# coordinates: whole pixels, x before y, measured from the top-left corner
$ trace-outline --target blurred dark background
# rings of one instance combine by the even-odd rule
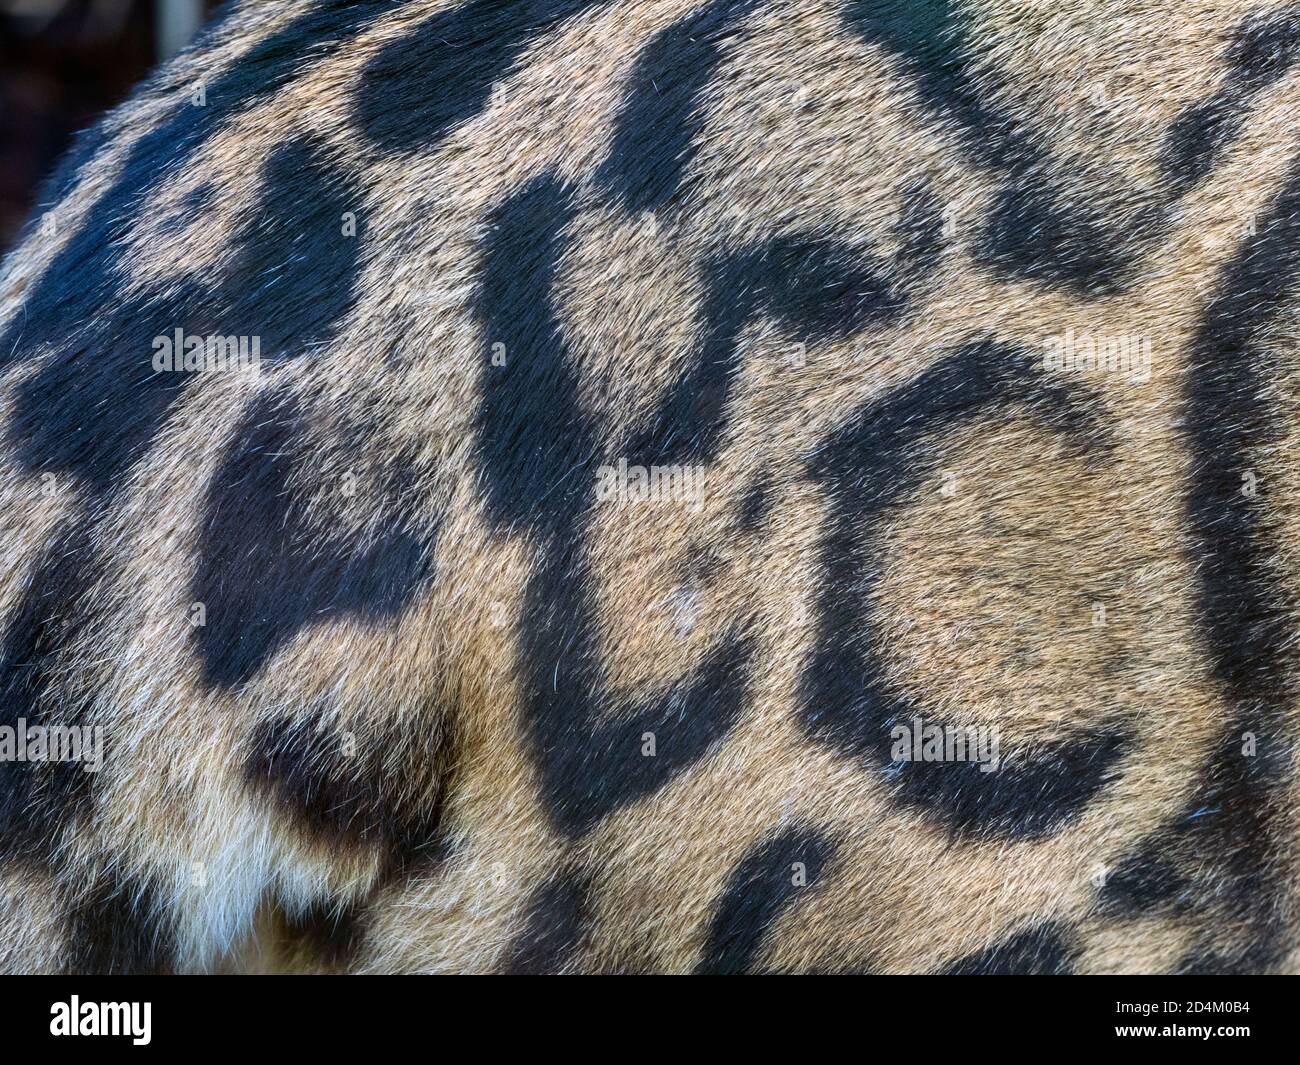
[[[184,46],[216,4],[218,0],[0,0],[0,254],[7,248],[30,211],[44,178],[50,173],[73,133],[91,124],[97,116],[125,98],[161,59]]]

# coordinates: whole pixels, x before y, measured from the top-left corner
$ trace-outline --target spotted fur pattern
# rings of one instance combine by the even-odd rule
[[[1297,966],[1297,673],[1300,387],[1300,7],[1271,0],[252,0],[229,6],[205,36],[78,142],[0,277],[0,719],[104,730],[103,768],[39,760],[0,762],[0,968],[20,971],[825,972],[1069,973],[1294,971]],[[917,720],[997,729],[1002,764],[898,760],[894,730]],[[235,373],[157,370],[155,341],[177,331],[259,339],[261,364]],[[1058,338],[1138,338],[1147,373],[1073,372],[1043,354]],[[689,472],[702,492],[604,498],[602,477],[653,466]]]

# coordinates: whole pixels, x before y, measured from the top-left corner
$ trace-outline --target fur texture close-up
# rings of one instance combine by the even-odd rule
[[[1300,970],[1300,662],[1300,4],[1247,0],[234,0],[117,108],[77,137],[0,268],[0,971],[19,973],[1294,973]]]

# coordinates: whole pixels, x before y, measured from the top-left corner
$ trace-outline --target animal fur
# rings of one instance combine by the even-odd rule
[[[230,5],[205,35],[78,142],[0,277],[0,724],[103,728],[105,764],[0,761],[0,968],[16,971],[687,972],[1260,972],[1297,970],[1297,681],[1300,205],[1300,8],[1261,0],[262,0]],[[1000,767],[895,759],[890,734],[913,720],[997,730]],[[261,363],[237,370],[155,369],[154,358],[174,333],[256,339]]]

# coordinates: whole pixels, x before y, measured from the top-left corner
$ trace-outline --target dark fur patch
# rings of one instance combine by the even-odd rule
[[[1284,921],[1275,908],[1279,827],[1287,819],[1278,790],[1287,780],[1289,749],[1276,731],[1258,735],[1256,754],[1244,754],[1241,724],[1221,738],[1200,777],[1201,783],[1180,816],[1124,859],[1108,877],[1098,897],[1105,913],[1126,917],[1174,913],[1193,934],[1193,948],[1175,968],[1179,973],[1268,973],[1285,954]]]
[[[442,853],[441,824],[449,748],[442,721],[433,721],[416,728],[396,726],[380,732],[352,733],[318,711],[299,717],[278,716],[259,723],[250,734],[243,774],[251,784],[266,789],[303,828],[330,846],[377,847],[385,851],[394,865],[405,866],[422,858],[435,858]]]
[[[1078,951],[1071,943],[1067,930],[1056,924],[1045,924],[957,960],[944,968],[943,975],[1071,975]]]
[[[210,335],[259,337],[263,358],[304,354],[327,340],[352,303],[357,273],[359,238],[342,237],[342,214],[351,204],[338,177],[322,164],[309,140],[295,138],[276,149],[265,166],[263,201],[236,238],[237,253],[230,268],[211,289],[185,278],[162,294],[129,296],[86,329],[77,348],[63,347],[17,389],[17,408],[9,433],[25,466],[34,471],[71,471],[85,478],[96,491],[106,490],[145,453],[173,405],[198,373],[156,371],[154,338],[172,338],[177,328],[196,338]]]
[[[1166,842],[1155,839],[1146,841],[1123,859],[1106,877],[1099,894],[1100,903],[1106,912],[1125,917],[1130,917],[1157,912],[1166,908],[1178,908],[1180,899],[1186,895],[1189,886],[1169,857],[1171,849]]]
[[[594,464],[603,452],[601,426],[578,402],[577,371],[564,340],[551,292],[577,210],[573,194],[550,174],[533,180],[492,214],[483,246],[482,285],[477,303],[485,328],[483,384],[477,423],[489,508],[499,525],[538,524],[551,531],[570,530],[590,502]],[[865,250],[806,235],[777,238],[760,248],[724,256],[705,265],[706,289],[702,333],[681,377],[668,389],[655,412],[625,445],[629,463],[648,466],[709,462],[726,434],[728,401],[741,367],[739,340],[743,328],[755,315],[770,314],[802,342],[826,341],[896,320],[907,309],[909,289],[938,254],[938,214],[931,196],[913,190],[904,197],[903,247],[893,264]]]
[[[897,321],[906,307],[906,293],[893,283],[889,264],[865,253],[823,241],[788,238],[775,240],[764,251],[758,262],[758,279],[745,278],[765,302],[764,309],[789,329],[814,342],[846,337],[862,329]]]
[[[431,579],[436,531],[412,528],[405,516],[410,506],[399,498],[408,474],[402,469],[392,470],[393,485],[369,486],[366,490],[389,519],[376,534],[357,540],[323,527],[310,517],[311,506],[340,485],[311,484],[304,416],[294,401],[273,391],[261,394],[245,414],[209,487],[192,596],[206,607],[206,625],[193,630],[207,682],[228,687],[246,682],[281,647],[305,627],[350,614],[375,623],[394,619]]]
[[[488,104],[494,84],[506,76],[527,49],[543,35],[557,28],[563,21],[608,0],[470,0],[433,15],[410,34],[390,43],[365,66],[358,93],[357,120],[364,133],[385,151],[427,151],[460,124],[482,111]]]
[[[272,359],[309,354],[314,348],[327,344],[355,301],[364,229],[364,211],[349,189],[346,176],[324,162],[320,148],[307,137],[297,137],[278,146],[270,155],[263,170],[261,199],[236,238],[237,258],[214,292],[215,318],[226,335],[261,336],[262,357]],[[357,236],[343,236],[345,212],[357,216]]]
[[[905,805],[939,814],[950,829],[957,835],[1007,835],[1017,838],[1037,838],[1053,834],[1071,821],[1101,788],[1118,775],[1116,764],[1127,748],[1127,740],[1122,734],[1084,732],[1061,742],[1041,745],[1020,756],[1004,755],[1000,769],[985,775],[977,762],[912,762],[902,765],[893,782],[897,799]]]
[[[484,363],[477,432],[485,479],[486,501],[494,521],[506,526],[521,524],[568,531],[590,499],[594,480],[591,471],[598,444],[594,419],[578,402],[577,373],[565,344],[550,293],[566,245],[565,232],[576,212],[569,192],[551,176],[532,181],[494,213],[484,245],[479,311],[485,325]],[[493,365],[493,352],[504,354],[504,365]]]
[[[582,948],[588,929],[588,910],[591,885],[587,878],[575,875],[558,875],[540,886],[533,894],[528,906],[525,927],[507,951],[506,973],[513,975],[549,975],[561,972]]]
[[[737,517],[737,526],[740,531],[747,534],[755,532],[761,527],[771,510],[773,489],[767,481],[759,480],[749,487],[742,499]]]
[[[293,943],[308,952],[312,959],[332,969],[345,969],[356,955],[363,933],[361,925],[362,909],[359,905],[339,906],[322,903],[301,914],[284,914],[284,932]]]
[[[844,12],[849,22],[868,42],[887,51],[910,77],[927,109],[953,123],[965,149],[987,166],[1000,167],[1023,161],[1027,150],[1010,117],[993,104],[983,88],[972,56],[976,50],[970,44],[971,27],[968,7],[959,0],[850,0]],[[983,78],[991,81],[991,75],[984,71]]]
[[[86,526],[75,526],[54,542],[34,567],[27,589],[12,611],[0,648],[0,724],[12,728],[39,726],[88,726],[88,715],[73,692],[62,690],[55,679],[62,654],[86,622],[84,592],[93,584],[96,566],[90,533]],[[61,828],[88,803],[95,777],[79,762],[0,760],[0,857],[46,856],[57,843]]]
[[[70,975],[142,975],[171,973],[174,965],[175,937],[159,894],[150,881],[129,877],[124,874],[103,872],[89,889],[78,893],[71,905],[66,971]]]
[[[911,236],[897,262],[892,264],[871,252],[804,235],[777,238],[758,250],[728,255],[708,265],[703,333],[682,377],[670,387],[650,421],[628,444],[629,462],[645,466],[708,462],[715,459],[728,423],[727,409],[733,387],[741,371],[740,336],[747,323],[764,314],[776,319],[798,343],[815,343],[847,337],[858,331],[895,322],[906,312],[918,260],[929,263],[937,253],[937,246],[923,243],[924,233]]]
[[[1065,288],[1080,295],[1099,295],[1118,287],[1129,264],[1121,226],[1108,226],[1085,197],[1065,188],[1055,178],[1047,158],[1021,118],[994,100],[1006,97],[996,72],[977,65],[969,6],[954,0],[901,0],[895,3],[855,0],[845,9],[849,21],[869,42],[886,50],[908,75],[928,110],[955,134],[964,153],[981,168],[1004,176],[978,244],[979,258],[1002,275]]]
[[[1251,963],[1248,956],[1251,952],[1247,951],[1246,956],[1239,952],[1223,953],[1210,949],[1193,951],[1178,962],[1173,971],[1177,975],[1214,976],[1240,976],[1259,975],[1264,970]]]
[[[626,99],[616,120],[609,155],[596,174],[596,180],[625,210],[636,213],[661,209],[677,194],[705,127],[705,96],[724,57],[723,41],[764,0],[715,0],[660,32],[641,52],[630,76]]]
[[[1276,83],[1291,69],[1300,53],[1300,19],[1292,7],[1275,12],[1253,16],[1238,31],[1225,56],[1228,70],[1220,89],[1179,116],[1166,136],[1162,164],[1173,194],[1180,195],[1196,185],[1210,172],[1227,144],[1239,133],[1254,98]]]
[[[1228,57],[1234,71],[1225,90],[1190,109],[1167,133],[1165,155],[1166,180],[1159,190],[1118,189],[1103,202],[1121,207],[1101,208],[1102,198],[1071,183],[1069,160],[1054,161],[1043,146],[1049,139],[1025,119],[1029,109],[1010,107],[1007,79],[976,59],[988,46],[975,44],[972,6],[955,0],[854,0],[845,8],[849,23],[871,43],[885,50],[912,82],[922,101],[974,164],[1001,177],[989,215],[984,221],[976,243],[976,258],[1000,276],[1060,288],[1088,299],[1120,291],[1134,276],[1140,253],[1168,230],[1173,203],[1209,171],[1219,150],[1236,132],[1249,99],[1282,74],[1293,58],[1294,23],[1289,15],[1271,17],[1244,28]]]
[[[1107,443],[1092,413],[1096,405],[1080,389],[1066,389],[1040,377],[1028,354],[988,341],[974,341],[865,410],[811,455],[808,472],[828,490],[833,509],[821,547],[822,581],[818,597],[819,637],[801,682],[800,718],[809,735],[853,758],[864,758],[885,772],[900,803],[920,809],[958,835],[1035,838],[1051,834],[1069,822],[1110,779],[1126,746],[1123,735],[1106,731],[1074,735],[1032,751],[1005,754],[998,770],[983,774],[975,762],[894,762],[890,731],[921,713],[910,699],[886,687],[871,592],[882,565],[870,534],[888,512],[908,499],[934,464],[928,438],[990,415],[1017,409],[1070,439],[1087,454],[1104,453]]]
[[[340,247],[331,255],[323,240],[285,239],[285,234],[250,226],[241,241],[245,252],[227,287],[210,292],[199,279],[180,279],[164,291],[141,292],[132,288],[118,261],[134,220],[147,211],[151,192],[235,113],[273,95],[296,77],[313,50],[324,52],[372,18],[394,8],[394,0],[325,0],[251,49],[206,87],[206,105],[194,106],[186,87],[170,113],[132,145],[114,180],[33,287],[20,313],[0,335],[0,373],[14,362],[54,348],[40,372],[21,386],[8,436],[29,470],[73,470],[99,492],[108,488],[146,452],[190,375],[152,371],[152,340],[179,327],[192,335],[237,335],[222,319],[229,314],[273,332],[288,319],[326,315],[335,321],[348,293],[328,290],[305,255],[321,255],[327,270],[339,275],[339,256],[355,255],[355,245],[341,236],[341,218],[328,221]],[[257,225],[289,219],[291,235],[297,210],[314,220],[338,205],[338,183],[311,161],[304,172],[288,174],[283,166],[304,161],[302,147],[285,146],[267,171],[275,186],[267,190],[268,213]],[[281,285],[274,314],[258,284]],[[266,277],[276,264],[289,270],[284,279]],[[303,196],[302,179],[310,181],[316,193]],[[322,330],[307,328],[302,335],[316,337]]]
[[[1277,486],[1262,478],[1251,492],[1246,477],[1265,448],[1277,439],[1276,411],[1269,409],[1262,380],[1271,363],[1265,334],[1300,286],[1300,167],[1298,163],[1278,199],[1257,222],[1257,236],[1248,238],[1224,272],[1191,347],[1186,400],[1186,436],[1195,471],[1186,502],[1188,527],[1200,562],[1200,612],[1217,679],[1234,703],[1260,702],[1272,712],[1281,712],[1294,684],[1294,654],[1288,651],[1291,633],[1284,575],[1262,526]]]
[[[1274,84],[1289,72],[1300,55],[1300,10],[1293,4],[1286,4],[1274,10],[1257,12],[1248,18],[1238,31],[1226,56],[1232,78],[1240,82],[1246,91],[1257,92]]]
[[[1289,619],[1295,615],[1268,522],[1277,487],[1264,478],[1248,492],[1242,475],[1278,440],[1277,413],[1268,401],[1266,381],[1274,372],[1268,331],[1300,287],[1300,167],[1297,163],[1283,189],[1223,271],[1190,348],[1184,428],[1194,467],[1186,495],[1186,523],[1199,581],[1199,620],[1214,679],[1233,716],[1199,777],[1200,783],[1180,817],[1122,863],[1101,891],[1101,905],[1124,914],[1175,911],[1195,929],[1195,944],[1177,968],[1186,972],[1264,972],[1276,966],[1287,950],[1284,919],[1274,906],[1287,822],[1284,788],[1296,739],[1288,720],[1296,688],[1296,662]],[[1260,42],[1250,46],[1290,61],[1291,53]],[[1261,82],[1283,60],[1264,58]]]
[[[105,494],[147,451],[171,409],[195,375],[183,373],[157,374],[152,367],[152,337],[169,334],[180,325],[200,336],[192,326],[200,321],[189,309],[201,302],[197,286],[182,280],[160,304],[147,299],[127,297],[103,315],[96,316],[81,337],[53,352],[34,375],[25,379],[14,390],[15,409],[6,436],[28,472],[70,473],[82,478],[94,494]]]
[[[562,830],[581,835],[612,810],[656,790],[699,758],[726,732],[740,709],[747,680],[748,642],[737,638],[720,645],[699,670],[662,695],[607,717],[612,694],[605,690],[596,649],[595,610],[585,549],[585,515],[592,496],[594,462],[600,447],[597,424],[578,404],[576,378],[551,301],[551,289],[573,207],[564,187],[546,176],[530,184],[495,213],[485,248],[481,305],[488,344],[504,343],[506,365],[494,367],[488,354],[478,424],[489,510],[499,524],[540,526],[550,539],[545,557],[529,583],[522,639],[527,688],[525,699],[527,726],[541,770],[546,804]],[[656,735],[657,755],[642,756],[643,734]]]
[[[1244,947],[1238,965],[1256,971],[1276,962],[1285,951],[1283,920],[1267,900],[1274,898],[1275,864],[1287,823],[1280,786],[1291,762],[1296,730],[1288,723],[1296,692],[1296,657],[1291,620],[1296,612],[1269,524],[1272,507],[1282,507],[1278,485],[1262,477],[1252,491],[1243,489],[1245,476],[1278,439],[1277,413],[1267,396],[1266,381],[1274,372],[1268,331],[1300,289],[1300,165],[1296,163],[1284,188],[1223,272],[1192,345],[1186,381],[1186,434],[1195,473],[1187,488],[1186,515],[1200,586],[1198,613],[1215,680],[1233,710],[1233,721],[1207,770],[1198,807],[1177,830],[1194,863],[1207,870],[1211,895],[1204,901],[1217,924],[1238,927]],[[1244,753],[1247,733],[1254,739],[1255,754]]]
[[[761,298],[767,257],[761,254],[727,257],[708,266],[703,336],[689,355],[685,373],[670,387],[649,421],[628,443],[629,463],[645,466],[711,462],[725,434],[727,409],[732,390],[741,368],[739,336]]]
[[[753,641],[735,634],[722,642],[689,674],[662,693],[631,702],[608,689],[600,662],[591,579],[585,559],[577,552],[569,564],[558,548],[528,585],[521,653],[526,678],[525,705],[526,727],[541,771],[543,799],[556,824],[570,836],[582,835],[613,810],[659,790],[701,758],[729,731],[745,703]],[[643,754],[647,733],[654,736],[655,754]]]
[[[708,939],[696,972],[707,975],[743,974],[751,971],[761,951],[764,938],[780,916],[796,902],[801,892],[816,884],[836,849],[833,841],[807,828],[789,828],[755,847],[741,862],[730,876],[711,922]],[[802,863],[805,882],[801,886],[795,883],[795,863]]]
[[[663,695],[606,718],[612,695],[605,690],[596,649],[595,610],[583,538],[594,482],[592,471],[600,449],[599,426],[577,403],[577,379],[550,297],[573,206],[568,192],[550,176],[533,181],[494,215],[485,247],[481,309],[487,324],[484,381],[478,424],[489,510],[499,524],[539,526],[552,540],[527,592],[522,655],[527,677],[526,720],[542,773],[546,805],[564,832],[581,835],[612,810],[658,789],[699,758],[725,733],[740,710],[747,679],[748,642],[736,639],[721,645],[696,673]],[[505,366],[492,366],[490,344],[504,343]],[[657,755],[642,756],[643,734],[656,735]]]
[[[176,105],[148,132],[135,142],[111,183],[77,231],[55,258],[25,302],[25,312],[13,321],[0,339],[0,372],[14,359],[31,356],[43,344],[62,344],[72,323],[87,323],[92,329],[100,306],[111,307],[123,298],[115,267],[123,239],[129,235],[131,222],[145,207],[150,193],[233,115],[277,94],[299,74],[309,55],[322,54],[369,21],[400,6],[400,0],[323,0],[238,58],[206,88],[206,104],[198,107],[191,102],[189,85],[178,92]],[[82,165],[99,145],[94,132],[87,139],[92,145],[77,162]]]
[[[1286,920],[1276,907],[1277,883],[1285,875],[1284,838],[1290,824],[1283,790],[1290,773],[1291,737],[1281,720],[1270,715],[1248,722],[1243,719],[1220,740],[1202,776],[1202,784],[1181,818],[1160,836],[1161,844],[1188,883],[1178,901],[1178,913],[1194,919],[1196,945],[1179,970],[1250,973],[1269,972],[1287,954]],[[1243,733],[1249,731],[1257,738],[1255,754],[1243,752]],[[1218,960],[1212,965],[1194,961],[1211,956]]]
[[[1047,167],[1040,165],[1013,176],[1001,187],[980,239],[978,253],[981,261],[1002,276],[1062,288],[1079,297],[1100,297],[1120,291],[1133,275],[1138,250],[1126,234],[1154,233],[1161,220],[1153,210],[1144,207],[1132,215],[1107,217],[1073,191],[1054,183]]]

